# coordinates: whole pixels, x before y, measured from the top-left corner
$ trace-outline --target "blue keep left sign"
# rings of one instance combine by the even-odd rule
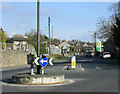
[[[44,67],[47,65],[47,58],[41,58],[40,61],[41,66]]]

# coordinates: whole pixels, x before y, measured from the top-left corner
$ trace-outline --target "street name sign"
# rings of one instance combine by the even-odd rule
[[[42,67],[46,67],[47,65],[47,58],[41,58],[40,61],[40,63]]]

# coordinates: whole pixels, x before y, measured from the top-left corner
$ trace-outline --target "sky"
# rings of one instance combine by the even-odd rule
[[[89,42],[93,41],[92,33],[96,31],[97,29],[97,24],[100,17],[104,17],[107,19],[111,16],[111,12],[109,11],[109,7],[113,5],[116,2],[40,2],[40,29],[41,33],[47,36],[48,36],[49,33],[48,28],[48,18],[50,15],[51,21],[51,32],[52,30],[52,25],[53,27],[53,36],[54,38],[58,38],[61,40],[65,39],[66,41],[74,39],[84,41],[89,41]],[[30,32],[32,28],[33,29],[36,30],[37,28],[37,3],[35,2],[2,2],[2,26],[3,30],[7,33],[7,35],[11,37],[15,33],[24,35],[26,31],[27,32]]]

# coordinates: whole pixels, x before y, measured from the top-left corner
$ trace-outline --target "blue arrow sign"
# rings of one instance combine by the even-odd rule
[[[40,61],[41,66],[45,67],[47,64],[47,58],[41,58]]]

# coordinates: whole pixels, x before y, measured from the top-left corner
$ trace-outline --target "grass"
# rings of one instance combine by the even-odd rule
[[[54,60],[66,59],[68,58],[68,57],[60,55],[56,55],[58,54],[54,55]]]

